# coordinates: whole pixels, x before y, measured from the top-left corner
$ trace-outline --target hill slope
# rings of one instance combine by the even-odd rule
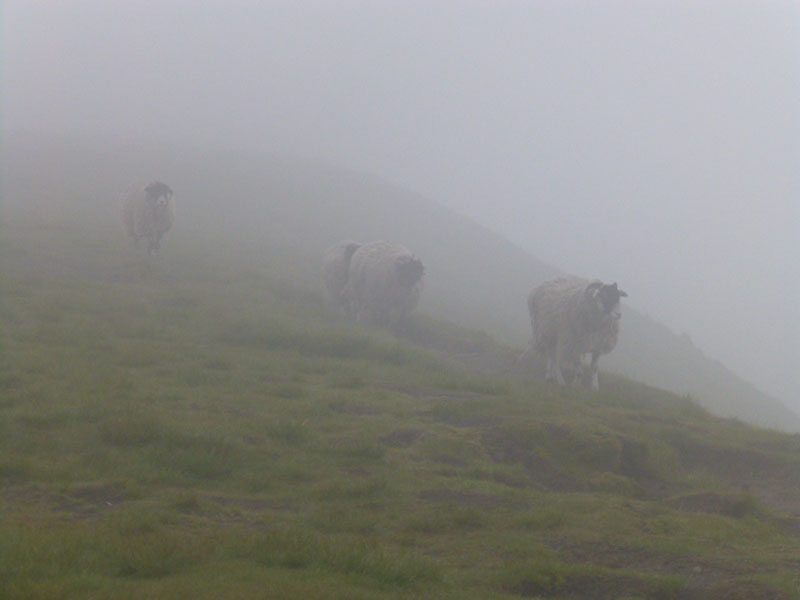
[[[5,139],[3,183],[7,200],[51,211],[54,200],[67,210],[91,211],[116,226],[119,190],[131,180],[166,179],[178,192],[178,232],[233,240],[239,246],[269,243],[299,252],[298,271],[292,274],[309,284],[317,282],[319,257],[324,247],[342,238],[368,240],[385,238],[403,242],[424,259],[428,274],[422,310],[469,327],[479,328],[521,347],[525,345],[530,334],[524,299],[534,285],[557,274],[556,270],[536,260],[500,236],[422,196],[369,176],[306,160],[183,149],[128,141],[57,139],[12,134]],[[714,413],[788,431],[800,431],[800,417],[702,353],[690,341],[627,307],[620,345],[604,365],[646,383],[691,396]]]
[[[113,229],[98,227],[91,214],[35,214],[7,213],[0,240],[0,595],[4,598],[311,598],[650,598],[657,599],[800,598],[800,438],[712,417],[686,399],[610,376],[599,395],[501,378],[489,378],[382,333],[332,321],[313,285],[293,280],[304,268],[305,255],[265,243],[260,254],[186,235],[172,237],[162,261],[134,255]],[[412,331],[423,330],[430,344],[486,354],[509,352],[482,335],[422,318]]]

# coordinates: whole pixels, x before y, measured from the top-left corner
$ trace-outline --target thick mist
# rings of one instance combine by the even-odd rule
[[[243,149],[313,157],[386,178],[439,201],[497,231],[555,268],[585,276],[615,280],[630,293],[630,303],[678,332],[687,332],[699,347],[796,409],[800,408],[800,279],[796,263],[800,216],[800,7],[788,2],[622,3],[395,3],[105,2],[34,3],[4,2],[2,17],[3,129],[89,135],[110,135],[226,149]]]

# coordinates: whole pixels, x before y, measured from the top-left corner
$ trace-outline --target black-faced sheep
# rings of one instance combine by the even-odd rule
[[[345,295],[356,319],[387,327],[394,328],[403,323],[418,304],[423,285],[424,266],[422,262],[403,246],[382,241],[362,245],[352,255]]]
[[[344,294],[345,287],[347,283],[352,256],[362,244],[349,240],[344,240],[326,249],[323,256],[323,278],[328,300],[332,308],[341,314],[353,317],[351,308],[347,298]]]
[[[132,185],[123,197],[123,222],[128,236],[132,237],[136,246],[141,238],[145,238],[148,244],[147,251],[152,256],[157,254],[162,237],[172,226],[174,219],[174,209],[173,192],[168,185],[159,182],[153,182],[146,185]]]
[[[617,343],[619,333],[620,299],[628,295],[615,284],[605,284],[599,280],[589,281],[574,277],[563,277],[540,284],[527,298],[533,336],[531,347],[533,351],[546,354],[547,360],[546,379],[564,385],[565,381],[561,368],[566,364],[575,367],[576,379],[595,390],[599,388],[597,371],[599,357],[612,351]],[[583,359],[588,354],[590,358],[588,364],[584,364]]]

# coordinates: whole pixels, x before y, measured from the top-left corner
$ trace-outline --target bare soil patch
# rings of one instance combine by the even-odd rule
[[[381,443],[393,448],[406,448],[411,446],[422,434],[422,432],[414,429],[399,429],[391,432],[380,439]]]
[[[471,413],[470,414],[452,415],[436,418],[441,422],[455,427],[468,428],[486,428],[498,426],[503,422],[502,418],[498,416],[485,414]]]
[[[17,506],[41,506],[48,507],[53,510],[65,512],[79,519],[89,519],[118,508],[130,500],[130,494],[124,482],[111,482],[101,484],[92,484],[76,488],[65,494],[57,493],[39,486],[17,486],[6,488],[2,494],[4,499]]]
[[[344,402],[346,403],[337,404],[331,407],[332,410],[339,413],[364,416],[373,416],[381,413],[378,409],[365,404],[354,403],[350,402]]]
[[[550,490],[567,492],[586,491],[586,484],[570,473],[558,467],[554,463],[531,447],[498,428],[486,432],[483,437],[483,443],[487,448],[492,459],[498,462],[513,464],[522,464],[528,473],[533,485]]]
[[[713,492],[701,492],[665,500],[666,505],[685,511],[714,514],[735,518],[741,518],[757,513],[757,508],[749,497],[738,495],[724,494]]]
[[[511,591],[523,597],[540,598],[554,598],[574,600],[592,600],[616,598],[641,598],[649,600],[695,600],[705,597],[696,595],[688,589],[661,588],[655,583],[626,574],[613,574],[608,576],[596,575],[587,575],[569,576],[562,578],[539,578],[523,581],[512,587]]]
[[[267,500],[259,498],[236,496],[208,495],[203,495],[202,499],[215,503],[221,506],[238,508],[250,512],[256,512],[260,513],[264,512],[281,511],[289,510],[291,507],[287,505],[283,505]]]
[[[628,569],[648,573],[663,575],[677,575],[683,577],[693,586],[705,586],[749,573],[757,573],[757,569],[743,570],[740,564],[735,568],[686,555],[682,556],[667,555],[640,548],[618,545],[607,542],[582,542],[566,539],[557,539],[550,542],[550,546],[559,553],[560,559],[572,563],[587,563],[615,569]]]
[[[694,597],[710,600],[790,600],[796,596],[784,593],[757,582],[725,581],[708,587],[702,590],[702,594]]]

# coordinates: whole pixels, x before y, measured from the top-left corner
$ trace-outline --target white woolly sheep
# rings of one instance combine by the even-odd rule
[[[333,309],[347,316],[352,316],[352,312],[344,292],[348,279],[350,265],[352,256],[362,244],[349,240],[344,240],[326,249],[323,256],[323,278],[329,302]]]
[[[156,255],[160,247],[160,242],[163,236],[172,226],[174,219],[174,210],[173,191],[165,184],[158,182],[153,182],[147,185],[132,185],[123,196],[123,222],[128,236],[132,237],[136,246],[141,238],[145,238],[148,244],[147,251],[152,256]]]
[[[533,335],[531,349],[547,355],[546,379],[564,385],[565,381],[561,369],[563,364],[570,364],[576,368],[576,378],[596,391],[599,387],[597,371],[599,357],[612,351],[617,343],[619,333],[620,299],[628,295],[615,284],[605,284],[598,280],[590,281],[574,277],[562,277],[542,284],[532,291],[527,300]],[[588,365],[583,364],[583,357],[590,354],[590,361]]]
[[[401,324],[417,306],[423,286],[424,267],[422,261],[414,256],[409,250],[400,245],[382,241],[362,245],[352,255],[345,295],[356,319],[387,327],[394,328]]]

